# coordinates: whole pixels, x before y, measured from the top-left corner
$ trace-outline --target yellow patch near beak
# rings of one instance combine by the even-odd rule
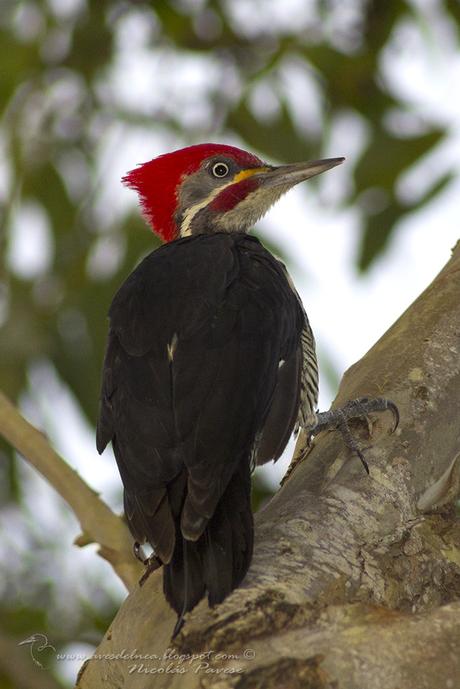
[[[257,168],[251,168],[241,171],[234,176],[232,183],[237,183],[256,174],[262,173],[270,171],[271,168],[267,167],[259,167]]]

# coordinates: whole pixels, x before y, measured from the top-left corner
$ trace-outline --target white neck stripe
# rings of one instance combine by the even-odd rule
[[[233,179],[226,184],[215,189],[211,193],[207,198],[192,206],[187,210],[183,218],[180,229],[180,237],[191,236],[191,224],[197,213],[209,204],[218,196],[221,191],[235,183]]]

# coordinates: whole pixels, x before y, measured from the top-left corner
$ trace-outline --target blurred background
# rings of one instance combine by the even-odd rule
[[[260,238],[286,261],[301,294],[317,338],[321,375],[321,409],[330,406],[342,372],[368,349],[435,276],[460,236],[458,204],[460,197],[460,4],[458,0],[179,0],[159,2],[91,0],[0,0],[0,266],[0,387],[48,437],[56,448],[116,511],[121,511],[120,479],[109,451],[99,458],[93,445],[109,300],[142,256],[158,245],[139,215],[134,193],[120,186],[120,177],[132,167],[166,151],[202,141],[217,141],[242,146],[275,163],[345,155],[346,164],[289,193],[256,228]],[[71,544],[79,532],[77,522],[64,503],[21,458],[0,444],[0,683],[1,687],[69,687],[83,655],[91,653],[125,596],[123,586],[91,546],[80,550]],[[275,489],[289,459],[288,454],[275,466],[256,475],[255,506]],[[17,643],[43,632],[57,651],[70,655],[60,662],[50,649],[40,657],[45,670],[32,663],[29,646]]]

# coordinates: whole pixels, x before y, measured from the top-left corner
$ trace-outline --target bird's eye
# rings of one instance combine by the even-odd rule
[[[225,177],[229,172],[229,167],[226,163],[222,162],[216,162],[212,167],[212,173],[214,177],[221,178]]]

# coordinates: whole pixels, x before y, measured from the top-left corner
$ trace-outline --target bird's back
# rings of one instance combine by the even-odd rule
[[[283,267],[256,239],[244,234],[215,233],[185,238],[168,243],[146,257],[121,287],[110,308],[110,332],[104,368],[97,441],[100,452],[111,439],[125,490],[125,511],[132,533],[138,541],[149,541],[164,564],[165,594],[178,614],[190,609],[207,593],[210,604],[218,603],[244,578],[252,556],[253,530],[250,503],[250,472],[252,463],[280,456],[298,418],[303,360],[301,334],[306,322],[300,303],[289,284]]]

